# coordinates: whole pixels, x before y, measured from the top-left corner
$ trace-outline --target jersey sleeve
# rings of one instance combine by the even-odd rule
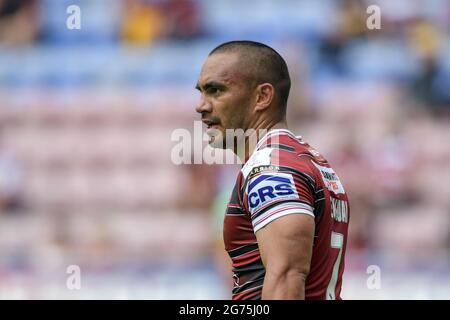
[[[243,205],[245,209],[250,215],[253,227],[255,233],[266,225],[275,220],[286,215],[293,214],[306,214],[314,217],[314,182],[310,175],[298,168],[294,168],[287,166],[277,165],[273,165],[270,160],[270,148],[261,150],[258,161],[253,161],[248,166],[243,168],[243,173],[246,178],[243,188]]]

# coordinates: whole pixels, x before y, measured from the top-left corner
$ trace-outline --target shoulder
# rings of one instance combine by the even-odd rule
[[[315,173],[316,169],[313,165],[314,162],[326,165],[326,160],[320,154],[300,137],[295,136],[292,133],[288,134],[272,134],[260,142],[255,151],[244,165],[241,170],[244,180],[249,178],[264,171],[291,171],[295,173],[302,173],[312,177]]]

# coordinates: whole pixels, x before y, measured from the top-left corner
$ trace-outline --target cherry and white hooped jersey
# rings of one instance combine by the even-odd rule
[[[226,210],[224,221],[224,240],[226,249],[232,261],[234,277],[233,299],[260,299],[265,273],[265,269],[260,256],[255,233],[273,221],[289,214],[307,214],[315,219],[315,232],[310,271],[306,281],[305,299],[340,299],[350,211],[347,195],[339,177],[322,156],[308,144],[287,129],[276,129],[268,132],[259,142],[255,150],[240,171]]]

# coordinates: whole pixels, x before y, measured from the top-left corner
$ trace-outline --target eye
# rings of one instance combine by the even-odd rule
[[[211,94],[212,95],[217,94],[220,90],[219,88],[215,87],[209,87],[206,91],[207,94]]]

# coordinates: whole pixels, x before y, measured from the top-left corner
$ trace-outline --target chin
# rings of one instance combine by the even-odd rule
[[[212,132],[209,136],[208,145],[213,148],[225,149],[226,147],[224,136],[223,132],[219,130],[216,129],[212,131]]]
[[[222,149],[226,149],[226,145],[224,139],[221,138],[223,137],[212,136],[214,137],[210,137],[210,139],[208,143],[210,147],[215,148]]]

